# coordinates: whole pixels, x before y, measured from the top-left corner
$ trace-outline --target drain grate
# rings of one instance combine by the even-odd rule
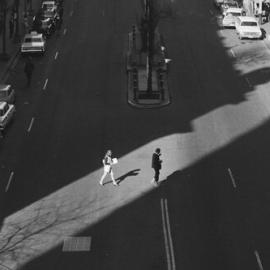
[[[66,237],[68,238],[64,239],[63,247],[62,251],[65,252],[83,251],[90,251],[91,247],[91,237]]]

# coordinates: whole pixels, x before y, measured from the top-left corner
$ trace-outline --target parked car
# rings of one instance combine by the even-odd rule
[[[13,118],[15,113],[15,106],[6,102],[0,102],[0,130],[3,131]]]
[[[33,18],[33,23],[32,27],[33,31],[35,31],[42,34],[47,37],[51,35],[54,32],[55,28],[55,23],[49,18],[45,18],[41,15],[38,15]]]
[[[220,7],[220,8],[222,15],[226,15],[225,14],[228,8],[239,8],[238,2],[237,2],[233,0],[224,0]]]
[[[33,31],[28,34],[25,35],[21,46],[21,52],[22,54],[31,53],[39,53],[44,54],[46,49],[46,43],[45,39],[41,33],[37,33],[36,31]]]
[[[223,4],[224,0],[214,0],[214,4],[217,8],[221,8],[219,7]]]
[[[10,86],[12,85],[0,84],[0,101],[4,101],[10,104],[14,103],[15,99],[15,93],[14,89]]]
[[[238,35],[240,40],[241,39],[245,38],[254,39],[258,39],[263,38],[263,34],[261,30],[258,22],[256,18],[255,17],[247,16],[239,16],[241,17],[237,17],[235,21],[235,26],[236,32]]]
[[[231,27],[235,28],[235,22],[236,18],[243,15],[243,9],[241,8],[228,8],[225,13],[222,22],[222,26],[225,27]]]
[[[58,6],[56,1],[43,1],[41,5],[42,10],[55,11],[57,11]]]

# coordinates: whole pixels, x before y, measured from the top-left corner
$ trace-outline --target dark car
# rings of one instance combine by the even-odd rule
[[[39,15],[35,17],[34,16],[33,23],[33,30],[39,32],[37,33],[41,33],[47,37],[51,35],[55,30],[55,24],[52,19],[48,18],[43,17],[45,16]]]

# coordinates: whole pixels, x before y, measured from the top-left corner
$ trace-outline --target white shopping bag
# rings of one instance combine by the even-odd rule
[[[118,159],[117,158],[113,158],[112,161],[113,165],[118,163]]]

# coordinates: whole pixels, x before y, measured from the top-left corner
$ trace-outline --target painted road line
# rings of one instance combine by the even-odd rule
[[[236,58],[236,56],[233,50],[231,49],[230,51],[233,57]]]
[[[214,14],[212,10],[210,8],[209,12],[212,16]]]
[[[237,188],[236,182],[232,173],[231,169],[229,168],[228,167],[228,172],[229,174],[234,188]]]
[[[245,79],[249,87],[252,88],[252,85],[249,79],[246,77]]]
[[[70,16],[73,16],[73,11],[71,11],[70,14]]]
[[[27,131],[30,132],[34,122],[35,118],[32,118]]]
[[[48,81],[48,77],[45,81],[43,88],[43,90],[46,90],[47,85]]]
[[[58,54],[58,50],[55,55],[55,61],[57,59],[59,52]]]
[[[66,27],[63,32],[63,35],[65,35],[67,31]]]
[[[105,12],[106,11],[102,10],[102,16],[105,16]]]
[[[9,188],[14,175],[14,171],[13,173],[12,171],[9,177],[9,179],[7,185],[5,189],[5,192],[7,192]]]
[[[167,261],[168,270],[175,270],[176,268],[174,252],[172,237],[171,232],[171,228],[170,224],[168,206],[167,199],[163,199],[162,197],[161,201],[161,205],[162,219],[163,230],[165,246]]]
[[[263,270],[263,266],[258,252],[256,249],[254,253],[255,254],[258,265],[260,270]]]
[[[166,217],[168,232],[169,241],[171,253],[172,261],[172,269],[174,270],[176,269],[175,260],[173,244],[171,233],[171,229],[169,216],[168,205],[167,199],[165,199],[165,209]]]
[[[166,230],[165,212],[165,208],[163,203],[163,199],[161,199],[161,204],[162,220],[163,229],[164,239],[166,253],[167,263],[167,269],[169,270],[173,269],[171,267],[170,255],[169,250],[168,238]]]

